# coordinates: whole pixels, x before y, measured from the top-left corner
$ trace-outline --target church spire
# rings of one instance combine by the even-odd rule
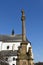
[[[26,35],[25,24],[25,19],[24,10],[20,11],[22,12],[22,18],[21,16],[22,26],[22,42],[26,41]]]
[[[14,29],[12,29],[12,35],[14,35]]]

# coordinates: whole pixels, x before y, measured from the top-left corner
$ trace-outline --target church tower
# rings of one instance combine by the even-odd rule
[[[28,51],[27,53],[27,48],[28,42],[26,40],[26,36],[25,23],[25,19],[24,10],[22,10],[22,15],[21,19],[22,23],[22,40],[21,44],[18,48],[17,60],[16,65],[33,65],[33,61],[32,52],[32,47],[30,47],[29,46]]]

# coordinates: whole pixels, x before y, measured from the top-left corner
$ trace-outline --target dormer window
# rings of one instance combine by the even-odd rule
[[[14,56],[13,58],[13,62],[15,60]]]
[[[7,46],[7,49],[9,49],[9,46]]]

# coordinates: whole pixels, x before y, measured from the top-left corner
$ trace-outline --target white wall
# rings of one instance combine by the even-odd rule
[[[18,57],[16,56],[10,56],[8,60],[9,65],[11,65],[15,64],[16,65],[16,61],[17,60],[13,60],[14,57],[16,59]]]
[[[13,61],[8,64],[11,65],[15,64],[16,65],[16,61]]]
[[[2,48],[2,41],[0,41],[0,52]]]
[[[19,45],[20,47],[20,42],[4,42],[3,41],[1,50],[17,50],[18,48]],[[9,46],[9,49],[7,49],[7,46]]]

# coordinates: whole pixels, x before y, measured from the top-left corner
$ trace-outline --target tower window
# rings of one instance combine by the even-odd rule
[[[14,56],[13,58],[13,62],[15,60]]]
[[[7,46],[7,49],[9,49],[9,46]]]

